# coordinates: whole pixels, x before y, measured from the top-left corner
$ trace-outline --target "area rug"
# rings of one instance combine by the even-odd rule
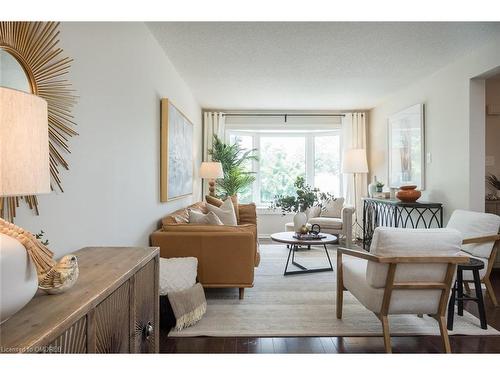
[[[348,292],[344,293],[343,319],[337,319],[335,313],[336,287],[335,272],[328,272],[283,276],[284,268],[288,253],[285,245],[261,245],[261,265],[256,269],[254,287],[245,289],[245,299],[238,300],[238,289],[206,289],[207,312],[203,319],[196,325],[180,331],[172,331],[168,336],[177,337],[210,336],[223,337],[237,337],[254,336],[263,337],[308,336],[382,336],[380,321]],[[436,321],[429,316],[396,315],[388,317],[392,336],[439,335],[439,329]],[[463,317],[455,315],[454,328],[449,334],[472,335],[500,335],[499,331],[489,326],[487,330],[481,330],[478,318],[465,311]],[[323,248],[314,248],[298,252],[295,259],[307,267],[324,267],[328,265]],[[329,252],[335,270],[336,248],[330,247]]]

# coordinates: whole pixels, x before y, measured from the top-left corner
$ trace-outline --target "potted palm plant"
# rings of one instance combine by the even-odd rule
[[[247,170],[246,162],[259,159],[256,154],[257,149],[244,150],[238,142],[231,144],[224,143],[217,135],[213,135],[213,147],[208,152],[213,161],[221,163],[224,175],[225,176],[217,181],[217,195],[221,198],[234,197],[252,185],[255,180],[255,173]]]
[[[500,180],[494,175],[490,173],[486,177],[486,181],[489,186],[494,190],[496,191],[496,194],[497,198],[500,198]]]

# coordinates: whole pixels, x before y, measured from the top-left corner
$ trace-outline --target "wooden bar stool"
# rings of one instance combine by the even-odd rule
[[[453,330],[453,325],[455,301],[457,302],[457,312],[459,316],[463,316],[463,302],[468,300],[476,302],[478,306],[481,328],[483,329],[487,329],[487,325],[484,301],[481,286],[481,279],[478,271],[484,268],[484,262],[475,258],[471,258],[467,264],[458,265],[457,270],[457,276],[448,306],[447,330]],[[464,293],[463,288],[463,271],[468,270],[472,271],[475,289],[475,297]]]

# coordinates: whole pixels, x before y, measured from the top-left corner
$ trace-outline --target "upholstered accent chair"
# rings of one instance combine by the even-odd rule
[[[498,235],[500,228],[500,216],[487,213],[476,212],[463,210],[455,210],[452,215],[448,223],[447,228],[455,229],[462,233],[463,241],[462,250],[472,257],[477,258],[484,262],[485,266],[479,273],[481,278],[481,282],[485,284],[487,293],[496,308],[498,304],[490,279],[490,275],[500,246],[500,235]],[[465,271],[463,275],[465,288],[470,295],[469,283],[473,281],[473,276],[471,271]]]
[[[345,240],[345,247],[351,247],[352,243],[352,238],[353,216],[355,211],[354,207],[346,204],[344,198],[340,197],[326,205],[326,206],[322,211],[320,207],[315,206],[305,211],[308,218],[308,224],[311,225],[316,224],[320,225],[322,232],[336,235]],[[293,221],[285,225],[285,231],[294,231]]]
[[[446,353],[451,352],[445,318],[450,290],[455,277],[456,265],[467,262],[469,258],[461,254],[462,235],[454,229],[411,229],[380,227],[374,231],[370,251],[339,248],[337,252],[337,318],[342,320],[343,294],[346,289],[379,318],[382,324],[385,349],[387,353],[391,353],[391,345],[388,316],[398,314],[410,314],[414,315],[427,314],[431,315],[437,320],[443,341],[443,348]]]

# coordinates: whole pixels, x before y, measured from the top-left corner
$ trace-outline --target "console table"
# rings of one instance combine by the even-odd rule
[[[0,353],[157,353],[159,345],[159,303],[158,282],[159,252],[158,248],[125,247],[88,247],[74,253],[78,259],[80,273],[77,282],[70,290],[58,295],[48,295],[40,291],[36,295],[27,305],[0,326]]]
[[[425,202],[421,202],[407,203],[397,200],[377,198],[362,198],[363,204],[363,248],[368,249],[370,245],[375,228],[379,226],[384,226],[408,228],[428,228],[437,227],[441,228],[443,225],[443,209],[441,203]]]

